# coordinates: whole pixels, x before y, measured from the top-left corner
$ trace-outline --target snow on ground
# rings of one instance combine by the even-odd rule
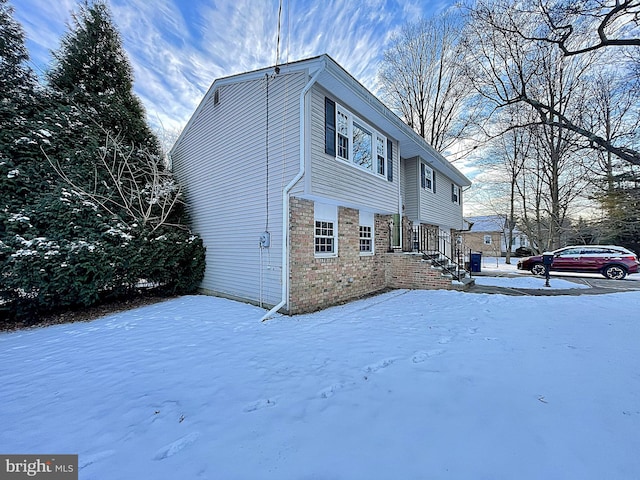
[[[551,289],[555,290],[560,289],[579,289],[590,288],[589,286],[565,280],[553,278],[550,282],[550,287],[545,287],[545,278],[532,276],[528,277],[518,277],[514,278],[500,277],[492,277],[474,276],[475,284],[487,286],[493,286],[513,288],[534,289]]]
[[[634,480],[640,477],[640,355],[639,292],[581,296],[515,297],[446,291],[414,291],[398,290],[313,314],[259,321],[265,310],[215,297],[188,296],[90,322],[0,334],[0,450],[5,453],[79,453],[80,479],[527,479]]]
[[[514,257],[510,259],[511,264],[506,264],[506,257],[487,257],[483,256],[481,259],[481,270],[484,272],[505,273],[524,274],[529,274],[529,271],[523,271],[517,270],[517,266],[518,258]]]

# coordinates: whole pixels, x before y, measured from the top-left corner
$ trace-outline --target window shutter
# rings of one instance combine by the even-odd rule
[[[451,187],[451,198],[452,202],[455,202],[455,186],[452,182]]]
[[[336,153],[336,127],[335,102],[326,97],[325,98],[325,153],[326,153],[335,157]]]
[[[433,192],[435,195],[436,191],[436,171],[434,168],[432,171],[432,184]]]
[[[388,181],[393,182],[393,144],[391,140],[387,139],[387,177]]]
[[[421,186],[422,188],[426,188],[426,172],[425,165],[422,163],[420,164],[421,168]]]

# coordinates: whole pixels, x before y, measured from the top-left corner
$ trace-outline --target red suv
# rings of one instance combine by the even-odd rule
[[[637,256],[631,251],[619,246],[599,245],[586,245],[582,246],[569,246],[554,251],[553,262],[550,268],[551,271],[566,272],[575,272],[600,273],[610,279],[624,279],[628,273],[638,273],[640,264]],[[545,271],[542,256],[531,256],[520,260],[517,265],[518,270],[529,270],[536,275],[544,275]]]

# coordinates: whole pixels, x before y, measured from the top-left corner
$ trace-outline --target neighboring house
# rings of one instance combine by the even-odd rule
[[[500,215],[492,215],[488,216],[465,217],[465,229],[458,233],[462,238],[466,246],[474,252],[480,252],[485,255],[494,256],[502,256],[506,255],[507,249],[507,240],[509,232],[508,228],[507,217]],[[521,247],[530,248],[530,243],[527,236],[516,227],[512,230],[512,239],[511,253],[515,253],[516,249]]]
[[[326,54],[310,59],[215,80],[169,154],[173,170],[183,186],[194,230],[204,239],[207,265],[201,291],[250,302],[278,310],[293,314],[316,310],[388,288],[452,288],[452,277],[417,255],[401,253],[414,224],[431,225],[441,238],[450,238],[452,231],[463,228],[461,189],[471,182]]]

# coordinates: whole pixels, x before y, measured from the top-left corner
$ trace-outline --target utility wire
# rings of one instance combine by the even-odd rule
[[[277,66],[279,62],[280,56],[280,44],[281,28],[282,6],[282,0],[280,0],[279,3],[278,16],[277,31],[276,50],[276,54],[275,65]]]

